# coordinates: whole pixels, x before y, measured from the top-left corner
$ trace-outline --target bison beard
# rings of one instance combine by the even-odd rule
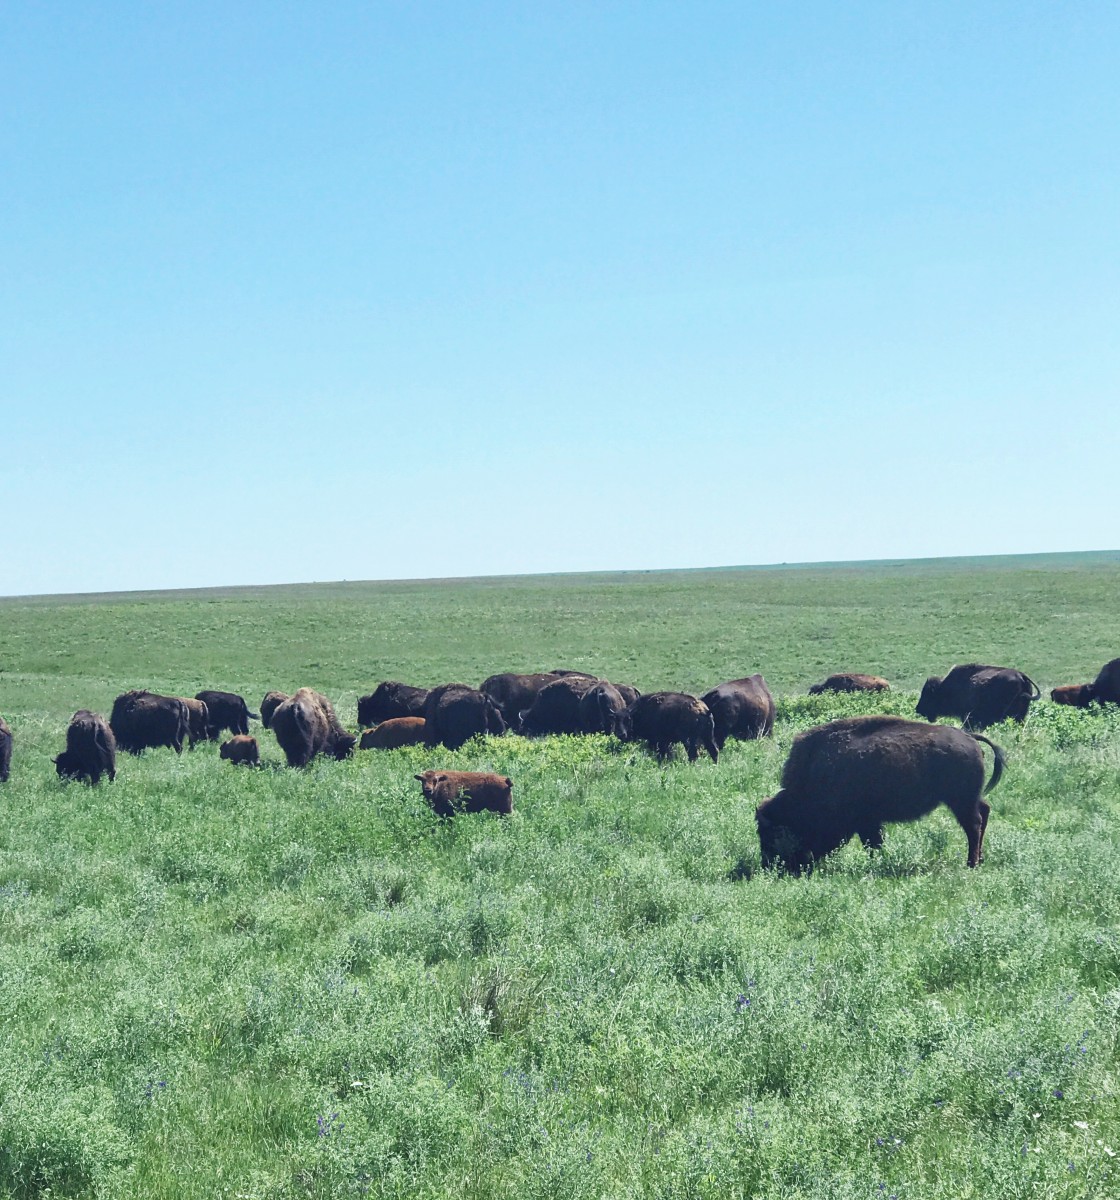
[[[998,784],[1006,761],[1002,750],[984,737],[949,726],[928,725],[895,717],[850,717],[797,734],[782,772],[781,790],[756,808],[756,818],[763,867],[781,862],[790,873],[798,874],[857,835],[869,850],[883,846],[883,823],[914,821],[943,803],[950,808],[968,838],[968,866],[975,867],[982,861],[984,833],[991,807],[981,798]],[[984,760],[979,741],[991,747],[996,758],[992,778],[984,788]]]
[[[338,759],[349,757],[357,740],[355,736],[344,731],[336,716],[330,701],[324,696],[308,688],[301,688],[290,698],[278,706],[272,714],[271,727],[290,767],[304,767],[319,753],[331,754]]]

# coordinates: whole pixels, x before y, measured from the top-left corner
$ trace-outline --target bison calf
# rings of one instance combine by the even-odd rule
[[[512,813],[512,779],[491,773],[436,770],[432,769],[414,777],[421,782],[424,798],[439,817],[450,817],[459,812],[472,813],[484,811],[506,814]]]
[[[764,868],[780,861],[795,875],[857,835],[869,850],[883,846],[883,823],[914,821],[943,803],[950,808],[968,838],[968,865],[975,868],[982,859],[983,841],[990,807],[981,797],[998,783],[1006,761],[1002,750],[986,738],[951,726],[928,725],[891,716],[868,716],[839,720],[801,732],[795,737],[781,776],[782,789],[756,808],[756,819]],[[984,758],[978,741],[991,747],[996,757],[992,777],[984,788]]]
[[[810,686],[809,695],[816,695],[828,692],[847,693],[861,691],[890,691],[889,682],[881,677],[859,673],[845,673],[832,674],[820,683]]]
[[[58,776],[62,779],[86,780],[92,784],[98,784],[103,773],[107,774],[110,781],[115,780],[116,742],[111,728],[102,716],[87,710],[78,710],[71,719],[66,735],[66,749],[54,759]]]
[[[398,717],[383,721],[375,728],[366,730],[361,734],[359,749],[393,749],[409,745],[419,744],[424,741],[426,724],[425,719],[418,717]]]
[[[1057,704],[1087,709],[1094,699],[1092,684],[1056,686],[1051,692],[1051,700]]]
[[[233,763],[260,766],[259,749],[257,741],[253,736],[239,734],[232,737],[222,744],[219,751],[220,757]]]

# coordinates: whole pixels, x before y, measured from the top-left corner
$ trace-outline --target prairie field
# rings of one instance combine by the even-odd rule
[[[1045,698],[1053,685],[1084,682],[1120,651],[1120,552],[801,567],[280,587],[0,600],[0,710],[15,734],[11,778],[0,794],[0,1197],[479,1197],[756,1197],[813,1200],[1120,1196],[1120,708],[1064,709]],[[232,768],[211,745],[120,756],[114,784],[60,784],[52,764],[76,708],[108,713],[115,695],[134,686],[184,696],[208,687],[240,692],[254,711],[268,689],[318,688],[355,729],[357,697],[385,678],[423,685],[554,667],[579,669],[642,688],[695,691],[761,670],[779,701],[773,739],[729,743],[719,762],[667,761],[605,737],[480,740],[454,752],[415,747],[288,769],[272,735],[254,722],[263,768]],[[850,844],[801,879],[761,870],[753,809],[773,792],[794,734],[834,717],[879,711],[911,716],[924,677],[972,660],[1022,668],[1044,691],[1025,722],[986,731],[1007,753],[979,870],[965,868],[965,837],[947,810],[889,830],[881,852]],[[430,766],[497,771],[514,779],[514,814],[434,818],[412,776]],[[837,669],[885,675],[889,694],[808,697],[807,687]]]

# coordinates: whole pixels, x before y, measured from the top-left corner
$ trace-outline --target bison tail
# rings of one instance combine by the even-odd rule
[[[250,719],[257,720],[261,720],[260,714],[247,710],[246,714]]]
[[[1030,686],[1033,691],[1033,695],[1031,695],[1030,700],[1032,702],[1038,700],[1041,696],[1041,691],[1036,683],[1028,677],[1024,675],[1024,679]]]
[[[975,733],[970,734],[976,741],[985,743],[992,749],[994,756],[994,766],[991,778],[984,789],[984,794],[991,792],[998,784],[1002,776],[1006,763],[1006,757],[1004,751],[997,745],[982,735]]]

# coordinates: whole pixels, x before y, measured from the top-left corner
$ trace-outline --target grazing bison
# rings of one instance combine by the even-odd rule
[[[0,782],[7,782],[9,778],[12,747],[12,735],[10,727],[4,719],[0,716]]]
[[[1093,693],[1093,699],[1100,703],[1109,703],[1120,704],[1120,658],[1116,658],[1105,664],[1101,669],[1092,685]]]
[[[133,754],[140,754],[144,749],[165,746],[173,747],[177,754],[181,754],[184,741],[189,733],[189,713],[183,699],[155,694],[142,690],[134,690],[119,695],[114,702],[109,723],[119,748]]]
[[[277,707],[272,714],[271,727],[290,767],[304,767],[319,753],[329,754],[338,759],[344,759],[351,754],[357,739],[342,728],[329,699],[309,688],[302,688]]]
[[[226,730],[236,735],[248,735],[248,722],[250,718],[258,719],[258,714],[250,712],[244,699],[240,695],[226,691],[206,690],[196,694],[196,699],[206,704],[209,712],[208,727],[208,738],[216,741],[221,731]]]
[[[188,720],[189,749],[193,749],[197,741],[209,740],[209,712],[206,703],[196,698],[178,697],[187,708]]]
[[[878,692],[891,690],[888,681],[878,676],[856,673],[836,673],[827,677],[823,682],[810,686],[809,694],[814,695],[830,692],[848,693],[861,691]]]
[[[366,730],[361,734],[359,749],[393,749],[408,745],[421,744],[424,740],[426,721],[420,717],[401,717],[385,720],[375,728]]]
[[[583,696],[600,682],[592,677],[576,673],[554,674],[560,675],[539,692],[529,708],[519,713],[519,732],[528,736],[539,736],[551,734],[577,734],[583,731],[580,707]]]
[[[473,737],[487,734],[500,735],[506,733],[506,724],[498,707],[490,697],[481,691],[464,685],[442,685],[430,692],[425,707],[424,743],[428,746],[442,745],[449,749],[458,749]]]
[[[373,693],[358,698],[358,724],[364,727],[372,726],[393,718],[406,717],[420,717],[424,715],[425,703],[429,694],[427,689],[415,687],[396,681],[382,681]]]
[[[286,693],[275,691],[269,691],[263,698],[260,705],[260,719],[263,727],[270,728],[272,717],[277,707],[290,698]]]
[[[115,779],[116,743],[112,729],[101,715],[85,710],[79,710],[72,717],[66,732],[66,749],[54,759],[58,776],[63,779],[85,780],[94,785],[99,784],[102,774],[107,774],[111,783]]]
[[[771,736],[776,712],[774,700],[762,675],[757,673],[752,676],[720,684],[700,698],[712,714],[716,744],[721,751],[728,737],[740,739],[755,739]]]
[[[967,729],[981,729],[1009,718],[1021,723],[1025,719],[1030,703],[1038,699],[1041,693],[1031,679],[1019,670],[975,664],[954,666],[944,678],[930,677],[923,686],[916,712],[932,723],[939,717],[950,716],[960,718]]]
[[[260,766],[259,748],[256,738],[248,735],[238,734],[225,741],[220,747],[219,754],[221,759],[237,764]]]
[[[1092,684],[1080,684],[1055,687],[1051,690],[1050,697],[1053,703],[1080,708],[1088,708],[1094,699],[1094,688]]]
[[[950,808],[968,838],[968,865],[975,868],[982,859],[983,841],[990,807],[981,797],[997,785],[1005,764],[1004,752],[984,737],[949,726],[932,726],[892,716],[864,716],[839,720],[804,731],[795,737],[781,776],[782,789],[755,809],[763,866],[768,868],[780,861],[790,873],[798,874],[857,834],[869,850],[883,846],[883,823],[914,821],[943,803]],[[992,776],[985,789],[983,752],[977,742],[990,746],[996,756]]]
[[[671,756],[673,744],[680,743],[685,746],[690,762],[696,762],[701,748],[705,749],[714,762],[718,762],[719,750],[715,738],[713,717],[706,704],[693,695],[673,692],[658,692],[641,696],[628,710],[629,729],[628,740],[644,740],[662,762]]]
[[[579,719],[582,732],[612,734],[624,741],[628,732],[628,706],[633,701],[628,701],[619,687],[607,681],[596,681],[579,699]]]
[[[490,696],[501,712],[508,728],[516,728],[522,711],[530,708],[539,692],[558,679],[557,675],[552,673],[536,673],[526,674],[504,673],[492,675],[482,682],[480,690]]]
[[[458,812],[472,813],[484,811],[506,814],[512,813],[512,782],[510,778],[491,773],[438,770],[429,770],[414,777],[421,782],[424,798],[438,816],[449,818]]]

